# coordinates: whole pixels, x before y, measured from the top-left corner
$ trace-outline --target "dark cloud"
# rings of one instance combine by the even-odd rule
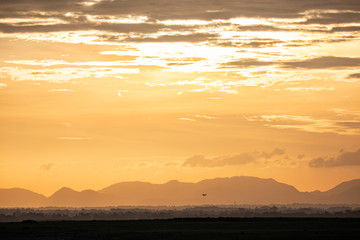
[[[277,44],[282,43],[282,41],[252,41],[248,43],[241,44],[241,47],[254,48],[268,47],[272,47]]]
[[[70,24],[63,24],[45,25],[41,25],[21,26],[16,26],[9,24],[0,23],[0,31],[4,33],[15,33],[28,32],[26,33],[33,32],[49,32],[68,31],[85,30],[89,30],[91,29],[91,25],[85,24],[76,24],[78,25]]]
[[[256,59],[243,59],[236,61],[232,61],[224,64],[223,66],[230,67],[245,67],[260,66],[264,66],[278,64],[285,68],[294,68],[317,69],[327,68],[344,67],[355,67],[360,66],[360,58],[337,57],[331,56],[323,56],[325,57],[320,57],[306,60],[302,61],[274,62],[266,61],[260,61]]]
[[[360,78],[360,73],[354,73],[356,74],[351,74],[347,77],[350,78]]]
[[[269,32],[267,31],[276,32],[294,32],[298,31],[315,32],[328,32],[328,30],[312,29],[307,26],[308,25],[302,26],[300,25],[296,28],[293,27],[289,28],[285,27],[287,26],[279,27],[268,25],[260,25],[262,24],[256,25],[252,25],[238,26],[234,26],[236,24],[233,24],[234,27],[235,28],[239,31],[247,32],[248,31],[256,31]]]
[[[228,62],[223,65],[223,66],[228,67],[250,67],[255,66],[253,67],[259,66],[263,66],[272,65],[276,63],[274,62],[270,62],[260,61],[256,59],[252,59],[252,58],[250,59],[243,59],[241,60]]]
[[[313,159],[309,162],[309,166],[313,168],[328,168],[344,166],[359,166],[360,164],[360,149],[359,149],[355,152],[346,152],[344,151],[340,153],[337,157],[333,158],[334,157],[328,158],[323,158],[321,157]]]
[[[360,13],[350,12],[342,12],[338,13],[325,13],[317,14],[317,16],[313,18],[307,19],[307,21],[303,22],[300,23],[303,24],[331,24],[350,23],[355,23],[360,21]]]
[[[360,14],[348,11],[360,10],[360,5],[357,0],[320,0],[316,1],[310,0],[255,0],[251,1],[241,0],[225,0],[219,1],[199,0],[195,1],[185,0],[180,1],[176,0],[104,0],[89,6],[84,4],[85,0],[66,0],[60,1],[38,0],[0,0],[0,18],[55,18],[66,22],[61,24],[47,25],[41,25],[34,20],[31,25],[27,22],[14,24],[0,24],[0,31],[4,33],[72,31],[83,30],[99,30],[117,33],[154,33],[164,29],[175,30],[194,29],[194,26],[169,26],[158,24],[157,20],[182,19],[199,19],[203,20],[226,19],[237,17],[288,18],[304,17],[303,12],[309,10],[339,10],[339,13],[317,13],[312,17],[298,26],[316,23],[320,24],[341,23],[359,22]],[[135,24],[114,24],[102,22],[92,22],[87,19],[87,15],[96,15],[96,18],[103,19],[110,17],[148,16],[147,22]],[[265,25],[238,26],[233,24],[240,31],[312,31],[329,32],[328,30],[323,30],[300,27],[296,29],[292,28],[288,29]],[[187,38],[183,35],[179,35],[175,40],[172,36],[155,38],[128,39],[132,41],[153,42],[163,42],[167,37],[171,41],[182,41],[181,38]],[[359,31],[359,26],[348,26],[346,27],[334,27],[330,32]],[[241,47],[262,47],[271,46],[270,43],[254,42]],[[209,39],[192,37],[194,43]],[[65,15],[69,12],[76,14]],[[234,43],[224,43],[221,45],[230,44]],[[222,26],[229,24],[225,22]]]
[[[238,26],[235,28],[239,31],[286,31],[286,29],[280,28],[274,26],[266,25],[249,25],[247,26]]]
[[[342,27],[333,27],[330,32],[347,32],[360,31],[360,26],[346,26]]]
[[[218,34],[202,33],[195,33],[193,34],[189,34],[179,35],[181,34],[175,35],[163,35],[156,38],[128,38],[123,41],[132,42],[201,42],[205,41],[210,40],[213,38],[217,38],[219,36]]]
[[[298,68],[317,69],[325,68],[344,67],[355,67],[360,66],[360,58],[337,57],[332,56],[324,56],[326,57],[322,57],[310,59],[302,61],[282,62],[283,66],[287,68]]]
[[[281,46],[290,47],[303,47],[315,45],[321,43],[336,43],[350,41],[356,37],[353,36],[341,36],[341,37],[329,39],[323,39],[305,40],[298,40],[288,41],[288,44],[285,44]]]
[[[302,12],[315,9],[344,10],[360,10],[360,5],[358,0],[316,0],[304,0],[300,1],[296,0],[255,0],[251,1],[243,0],[224,0],[220,1],[200,0],[195,1],[190,0],[105,0],[90,6],[83,5],[84,0],[64,0],[60,1],[38,0],[0,0],[1,12],[11,14],[22,12],[44,11],[45,12],[72,12],[101,15],[113,15],[117,16],[136,15],[143,15],[147,16],[151,19],[157,19],[161,20],[170,19],[202,19],[206,20],[219,19],[227,19],[240,16],[249,17],[266,17],[289,18],[300,17]],[[356,14],[338,14],[328,13],[320,15],[320,20],[316,19],[311,19],[308,21],[336,21],[336,19],[343,19],[336,22],[350,21],[357,18]]]
[[[85,0],[64,0],[60,1],[38,0],[0,0],[1,12],[19,12],[42,11],[46,12],[51,11],[67,11],[74,10],[78,11],[85,10],[84,5],[80,4]]]
[[[153,33],[157,32],[161,29],[170,29],[179,30],[179,27],[171,27],[161,24],[140,23],[136,24],[126,23],[117,24],[103,23],[99,24],[97,23],[85,22],[83,23],[62,24],[46,25],[40,25],[20,26],[16,26],[9,24],[0,23],[0,31],[4,33],[9,33],[32,32],[50,32],[67,31],[90,30],[96,30],[107,31],[117,33]]]
[[[285,151],[276,147],[273,151],[269,152],[263,152],[245,153],[229,156],[222,156],[211,158],[207,158],[203,155],[196,155],[189,158],[185,160],[185,162],[181,165],[184,167],[218,167],[238,165],[242,165],[255,162],[260,159],[269,159],[277,156],[284,155]]]
[[[297,17],[302,12],[313,9],[360,10],[360,8],[357,0],[319,0],[315,1],[311,0],[305,0],[301,1],[295,0],[256,0],[250,1],[240,0],[236,1],[232,0],[213,1],[205,0],[184,0],[180,1],[176,0],[119,0],[115,1],[103,1],[88,10],[96,11],[102,14],[139,14],[146,15],[155,19],[226,19],[237,16],[256,17]]]

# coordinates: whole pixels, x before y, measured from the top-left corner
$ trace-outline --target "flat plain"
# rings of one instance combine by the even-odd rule
[[[13,240],[24,239],[82,239],[86,240],[97,239],[123,239],[127,240],[138,239],[172,239],[170,240],[185,239],[265,239],[360,239],[360,218],[182,218],[180,219],[158,220],[104,221],[42,221],[38,222],[29,220],[21,222],[0,223],[0,238]]]

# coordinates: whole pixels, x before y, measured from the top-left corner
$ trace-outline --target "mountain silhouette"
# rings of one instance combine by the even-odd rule
[[[12,188],[10,189],[0,189],[0,207],[37,207],[46,205],[47,199],[45,196],[28,190],[20,188]]]
[[[185,183],[174,180],[163,184],[155,184],[137,181],[116,183],[98,191],[91,190],[77,191],[67,188],[62,188],[57,191],[48,198],[42,195],[23,189],[16,188],[12,189],[0,189],[0,207],[31,207],[46,206],[69,207],[93,207],[126,205],[130,206],[151,205],[201,205],[214,204],[218,205],[225,204],[287,204],[298,203],[327,204],[360,204],[360,179],[344,182],[327,191],[301,192],[294,187],[287,184],[278,182],[273,179],[266,179],[242,176],[238,177],[209,179],[194,183]]]
[[[341,183],[333,188],[323,193],[321,197],[322,202],[327,203],[343,203],[341,202],[350,203],[360,203],[360,179],[356,179],[354,180],[353,180]]]
[[[95,207],[96,206],[103,206],[111,204],[110,197],[104,194],[99,193],[93,190],[86,190],[79,192],[66,187],[60,189],[50,196],[47,200],[47,205],[51,206],[66,207],[74,207],[91,206]]]

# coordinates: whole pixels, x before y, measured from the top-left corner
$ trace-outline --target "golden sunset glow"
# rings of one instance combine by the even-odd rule
[[[0,188],[22,187],[48,196],[61,187],[67,186],[77,190],[92,189],[97,190],[120,181],[141,181],[161,183],[176,179],[180,181],[194,182],[209,178],[239,176],[251,176],[275,179],[292,185],[301,191],[326,190],[343,181],[360,178],[360,80],[360,4],[355,1],[302,1],[256,1],[174,1],[116,0],[12,1],[1,1],[0,10]]]

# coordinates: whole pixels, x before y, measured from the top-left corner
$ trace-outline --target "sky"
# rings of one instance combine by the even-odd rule
[[[360,5],[358,0],[236,0],[196,0],[66,0],[60,1],[38,0],[0,0],[0,188],[20,187],[48,195],[65,186],[78,190],[91,189],[97,190],[120,181],[140,181],[163,183],[175,179],[187,182],[195,182],[209,178],[239,176],[251,176],[274,179],[294,186],[300,191],[327,190],[341,182],[360,177]]]

